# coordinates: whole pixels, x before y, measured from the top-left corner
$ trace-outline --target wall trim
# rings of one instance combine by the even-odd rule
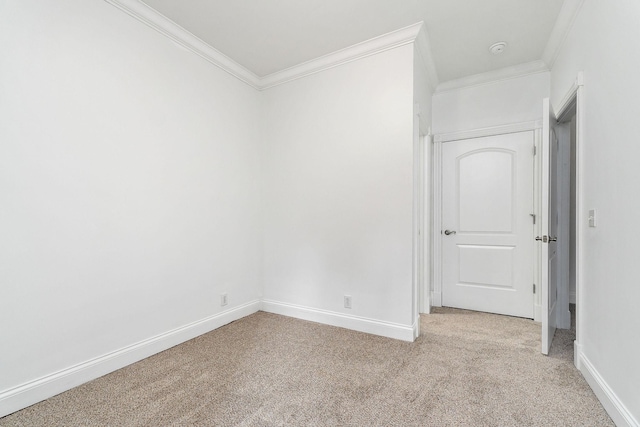
[[[332,68],[395,48],[415,42],[423,26],[423,22],[420,22],[362,42],[337,51],[271,74],[260,78],[260,89],[263,90]]]
[[[563,4],[542,56],[542,59],[551,70],[558,56],[566,38],[571,29],[580,10],[585,0],[565,0]]]
[[[430,39],[425,26],[422,22],[422,24],[418,33],[415,39],[415,44],[416,50],[426,72],[431,88],[436,88],[439,84],[439,78],[433,57]]]
[[[477,138],[523,132],[530,131],[541,128],[542,124],[540,120],[533,121],[504,125],[496,126],[485,128],[440,134],[435,136],[435,141],[442,143],[460,140]]]
[[[576,345],[578,349],[581,349],[580,343],[584,342],[584,333],[582,312],[585,281],[585,276],[584,271],[585,261],[584,257],[585,249],[584,237],[586,233],[587,222],[580,220],[580,213],[586,211],[584,199],[585,182],[584,169],[585,160],[584,159],[584,131],[585,115],[584,76],[582,72],[579,72],[575,80],[576,126],[576,143],[575,147],[576,165],[575,177],[576,181],[576,216],[577,228],[575,238],[575,256],[576,260],[575,273],[576,327]],[[568,95],[574,91],[573,86],[562,100],[560,112],[563,114],[569,109],[573,95]],[[573,360],[580,360],[578,357]]]
[[[508,80],[549,71],[549,68],[545,62],[541,60],[531,62],[495,70],[441,83],[436,87],[435,94],[464,88],[492,84],[502,81]]]
[[[568,117],[566,117],[574,108],[576,109],[575,113],[577,116],[577,98],[579,89],[584,86],[584,74],[581,70],[578,74],[574,82],[565,95],[559,103],[554,109],[554,111],[557,111],[557,122],[562,123]]]
[[[577,340],[574,340],[574,365],[580,372],[581,370],[581,361],[582,345],[579,344]]]
[[[253,73],[174,22],[139,0],[104,0],[108,3],[114,6],[148,26],[157,31],[174,42],[201,57],[226,72],[254,88],[259,89],[260,81],[258,77]]]
[[[609,415],[617,426],[640,427],[640,423],[633,416],[591,362],[582,351],[581,346],[576,346],[579,362],[579,368],[584,377]]]
[[[431,212],[431,231],[430,235],[431,253],[431,305],[435,307],[442,307],[442,249],[441,244],[442,222],[442,142],[437,140],[437,137],[432,137],[432,148],[431,167],[432,171],[431,182],[431,198],[430,202]]]
[[[533,320],[538,323],[541,323],[542,314],[542,307],[540,303],[538,303],[536,298],[534,296],[534,318]],[[538,258],[537,255],[536,258]]]
[[[431,291],[431,295],[432,301],[438,301],[438,305],[434,305],[434,307],[442,307],[441,302],[441,292]]]
[[[424,155],[424,138],[421,134],[421,110],[420,106],[417,102],[414,106],[413,129],[413,202],[412,225],[412,291],[413,295],[412,312],[412,316],[419,316],[422,306],[420,297],[424,289],[425,278],[423,274],[426,262],[425,257],[425,236],[424,223],[425,213],[424,209],[425,203],[425,194],[423,186],[425,181],[424,172],[425,172]]]
[[[541,120],[510,124],[478,129],[435,135],[433,139],[432,174],[432,228],[431,240],[432,254],[432,282],[431,286],[432,304],[436,308],[442,306],[442,278],[443,274],[442,267],[443,254],[441,241],[442,227],[442,156],[443,144],[448,142],[514,133],[527,132],[533,132],[534,140],[538,146],[537,134],[542,125]],[[532,304],[534,304],[534,319],[539,319],[540,306],[536,306],[536,296],[539,292],[533,295]],[[534,196],[536,191],[534,187]]]
[[[262,310],[267,312],[319,323],[386,337],[406,341],[412,342],[417,334],[417,329],[419,326],[419,319],[412,325],[405,325],[341,313],[288,303],[270,300],[263,300],[262,305]]]
[[[254,313],[260,310],[261,304],[258,299],[239,306],[194,322],[167,332],[73,366],[39,378],[10,389],[0,392],[0,417],[7,415],[119,369],[218,328],[224,325]]]
[[[432,277],[432,265],[431,261],[432,257],[432,214],[431,210],[432,204],[431,200],[432,194],[431,157],[432,159],[432,139],[431,130],[429,126],[428,133],[421,138],[421,161],[422,165],[421,176],[422,181],[421,228],[422,239],[421,263],[421,283],[418,284],[420,288],[418,293],[420,310],[419,313],[430,314],[433,306],[432,301],[433,301],[431,289]]]
[[[381,35],[351,46],[280,71],[261,77],[247,69],[146,4],[139,0],[105,0],[105,1],[157,31],[179,45],[194,53],[257,90],[263,90],[360,59],[408,44],[414,43],[418,46],[429,76],[434,86],[438,84],[437,74],[431,55],[429,41],[422,21],[412,25]]]

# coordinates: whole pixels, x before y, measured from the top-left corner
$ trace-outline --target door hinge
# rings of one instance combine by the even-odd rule
[[[532,214],[534,213],[530,214],[530,216],[531,216],[533,220],[533,223],[535,226],[536,222],[536,214]]]
[[[533,292],[535,295],[536,291],[536,286],[534,282],[533,287]]]
[[[537,154],[537,148],[535,145],[533,148],[533,155],[536,156]]]

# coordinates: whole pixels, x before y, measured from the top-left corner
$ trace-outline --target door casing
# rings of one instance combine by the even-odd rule
[[[527,318],[533,318],[534,309],[532,284],[535,265],[534,260],[534,221],[530,215],[534,213],[534,131],[525,131],[478,138],[460,140],[443,144],[443,175],[442,214],[444,228],[456,230],[454,235],[442,236],[443,271],[443,304],[449,307],[457,307]],[[479,182],[486,182],[477,188]]]
[[[431,162],[430,184],[424,188],[431,194],[425,194],[425,201],[431,201],[431,209],[427,210],[425,217],[429,217],[431,232],[427,243],[431,253],[427,261],[431,265],[429,280],[424,280],[422,295],[423,306],[420,312],[428,312],[427,304],[437,307],[442,306],[442,258],[439,235],[434,231],[442,229],[441,207],[442,179],[441,175],[442,161],[442,143],[462,139],[531,130],[535,130],[536,150],[540,154],[541,132],[541,120],[531,122],[527,122],[476,130],[434,135],[432,141],[430,150],[425,145],[425,150],[430,152]],[[583,331],[580,310],[583,298],[581,291],[584,287],[584,237],[586,230],[586,212],[584,202],[584,134],[585,89],[584,75],[581,71],[560,102],[554,107],[560,121],[572,108],[576,108],[576,170],[575,174],[576,184],[576,255],[575,275],[576,285],[576,339],[574,343],[574,364],[581,370],[581,346]],[[536,196],[534,204],[536,214],[540,216],[540,190],[539,186],[540,168],[539,160],[540,156],[536,156],[536,164],[534,168],[534,192]],[[534,320],[539,322],[541,318],[541,293],[537,290],[534,300]],[[538,276],[533,278],[538,284],[541,259],[537,258],[535,271]]]
[[[436,135],[433,142],[432,153],[432,208],[431,212],[432,222],[431,244],[432,256],[432,272],[431,277],[432,289],[430,289],[432,306],[442,307],[442,249],[439,237],[442,226],[442,144],[448,142],[469,139],[533,131],[536,147],[539,147],[540,130],[542,125],[542,121],[533,121],[476,130]],[[537,157],[536,155],[534,170],[534,195],[539,191],[535,184],[539,175]],[[534,317],[539,311],[539,302],[533,298],[534,310]],[[539,209],[538,198],[534,198],[534,209]],[[537,271],[537,264],[534,264],[534,271]]]
[[[582,367],[581,353],[584,331],[581,313],[581,307],[583,303],[583,292],[585,279],[584,270],[584,243],[588,220],[587,208],[584,202],[584,144],[585,108],[585,81],[583,72],[579,72],[574,82],[556,107],[558,121],[562,123],[566,119],[568,114],[575,109],[576,125],[575,129],[576,135],[575,148],[576,168],[574,177],[576,181],[575,208],[576,215],[575,246],[575,273],[576,295],[576,338],[574,342],[574,364],[579,371]]]

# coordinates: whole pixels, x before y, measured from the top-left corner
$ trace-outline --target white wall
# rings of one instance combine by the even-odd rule
[[[343,65],[260,93],[182,48],[107,3],[73,0],[45,1],[0,2],[0,207],[0,265],[2,276],[0,324],[12,326],[0,329],[0,415],[8,413],[205,331],[229,313],[246,313],[249,302],[257,310],[263,291],[267,299],[358,319],[362,330],[410,339],[414,321],[412,267],[414,102],[420,102],[430,125],[430,90],[419,75],[411,44]],[[353,297],[352,310],[342,308],[344,293]],[[220,293],[229,293],[229,307],[220,307]]]
[[[433,134],[439,134],[480,129],[502,125],[529,122],[541,119],[542,113],[542,99],[549,96],[549,72],[543,72],[516,78],[490,83],[440,92],[436,92],[433,97]]]
[[[260,164],[259,93],[103,1],[68,0],[54,1],[0,1],[0,286],[0,395],[8,389],[221,312],[220,292],[229,292],[229,309],[261,297],[260,194]]]
[[[406,45],[270,89],[265,92],[266,137],[270,142],[265,156],[264,257],[264,299],[281,303],[408,326],[412,325],[413,95],[413,45]],[[345,309],[342,304],[344,294],[352,295],[353,309]]]
[[[640,132],[640,108],[637,75],[640,68],[640,2],[629,0],[610,2],[586,0],[552,69],[551,90],[553,103],[557,106],[573,83],[579,71],[584,71],[585,87],[585,108],[582,126],[584,146],[583,209],[578,213],[579,219],[585,225],[588,209],[597,209],[598,228],[586,228],[581,238],[584,245],[583,274],[578,285],[578,303],[582,329],[578,331],[583,356],[587,362],[587,369],[592,369],[610,389],[610,398],[624,406],[637,425],[640,420],[640,326],[638,271],[640,229],[637,225],[640,202],[638,195],[640,146],[638,139]]]

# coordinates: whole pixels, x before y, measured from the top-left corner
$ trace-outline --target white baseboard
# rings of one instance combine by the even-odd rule
[[[297,305],[269,300],[263,300],[262,305],[263,311],[286,316],[344,328],[406,341],[412,342],[417,335],[418,321],[412,325],[403,325],[335,312]]]
[[[419,336],[420,330],[419,315],[411,326],[382,321],[269,300],[255,300],[229,310],[189,324],[107,354],[10,389],[0,392],[0,417],[4,416],[148,357],[258,311],[262,310],[268,312],[406,341],[412,341]],[[618,426],[640,427],[640,423],[635,419],[584,354],[580,345],[574,342],[574,359],[577,367],[582,373],[607,412]]]
[[[576,339],[574,342],[574,365],[580,372],[581,370],[581,361],[582,347],[578,342]]]
[[[576,345],[577,355],[579,360],[578,365],[581,372],[586,380],[609,415],[618,427],[640,427],[640,423],[633,416],[628,410],[615,393],[609,386],[586,356],[582,353],[580,345]]]
[[[253,313],[259,311],[261,304],[259,300],[255,300],[223,312],[189,324],[104,355],[37,379],[13,388],[0,392],[0,417],[7,415],[92,380],[165,350]]]
[[[541,305],[536,303],[535,305],[534,303],[534,321],[539,323],[542,322],[542,307]]]

